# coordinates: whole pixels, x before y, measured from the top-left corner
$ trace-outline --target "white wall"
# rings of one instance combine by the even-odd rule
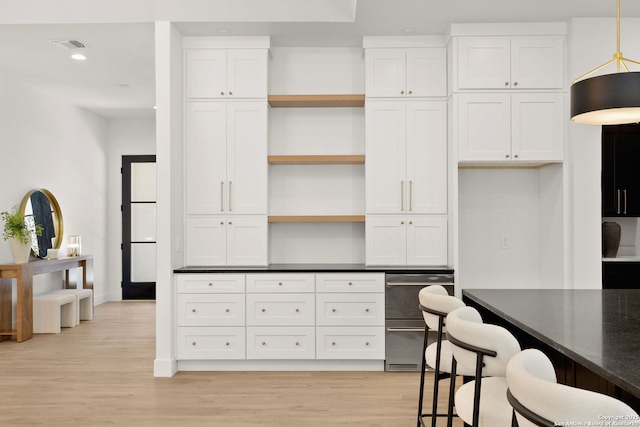
[[[129,155],[150,155],[155,154],[155,118],[147,119],[116,119],[108,121],[108,160],[107,164],[108,178],[108,197],[107,210],[108,223],[107,250],[108,258],[107,283],[104,296],[105,301],[117,301],[122,299],[122,293],[120,284],[122,279],[122,259],[121,254],[122,216],[120,208],[122,200],[122,177],[121,173],[122,161],[122,156]]]
[[[21,202],[23,196],[33,188],[45,188],[52,192],[58,201],[63,214],[65,236],[61,250],[66,254],[66,237],[75,234],[82,236],[82,252],[94,255],[94,286],[96,301],[102,299],[106,292],[107,255],[106,250],[107,232],[106,221],[107,183],[106,163],[107,151],[107,121],[87,111],[68,104],[64,100],[49,95],[32,87],[0,75],[0,115],[2,122],[0,129],[0,183],[0,210],[7,210]],[[34,285],[34,292],[38,293],[54,287],[61,287],[62,279],[61,273],[37,276]],[[6,242],[0,240],[0,263],[11,263],[12,259]]]
[[[571,124],[569,144],[572,155],[572,205],[573,281],[567,287],[582,288],[601,288],[601,193],[600,182],[601,160],[601,126],[595,126]],[[611,59],[616,49],[616,33],[615,18],[576,18],[571,21],[569,45],[570,73],[574,78],[590,70]],[[623,19],[621,21],[621,50],[625,57],[640,61],[640,19]],[[596,74],[603,74],[615,72],[615,66],[610,66]],[[637,71],[639,66],[631,65],[632,70]]]

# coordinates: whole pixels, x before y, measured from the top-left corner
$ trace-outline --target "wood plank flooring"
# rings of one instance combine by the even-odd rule
[[[32,340],[21,343],[10,341],[0,342],[0,426],[90,426],[107,425],[130,426],[204,426],[227,427],[254,426],[357,426],[411,427],[416,425],[417,397],[419,382],[419,373],[359,372],[181,372],[171,378],[153,378],[153,363],[155,352],[155,304],[151,302],[111,302],[96,306],[94,319],[74,328],[64,328],[61,334],[36,334]],[[443,411],[446,404],[444,397],[440,402]],[[430,391],[425,400],[429,406]],[[457,418],[454,425],[462,426]],[[437,425],[445,425],[442,418]],[[432,384],[429,376],[428,391]]]

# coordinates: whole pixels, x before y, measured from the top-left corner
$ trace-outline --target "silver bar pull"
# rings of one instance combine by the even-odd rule
[[[385,329],[389,332],[424,332],[424,328],[412,328],[392,327],[388,327]]]
[[[627,189],[623,190],[624,198],[624,207],[623,214],[627,214]]]
[[[229,212],[233,211],[232,210],[232,181],[229,181]]]
[[[402,179],[401,184],[401,211],[404,212],[404,182]]]
[[[617,214],[620,214],[620,191],[618,188],[617,193]]]
[[[224,181],[221,181],[221,195],[220,193],[221,201],[221,211],[224,212]]]

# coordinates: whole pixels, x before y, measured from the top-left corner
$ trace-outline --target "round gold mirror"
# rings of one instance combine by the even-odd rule
[[[48,249],[59,249],[63,239],[63,219],[61,210],[59,205],[52,193],[45,189],[33,189],[25,195],[20,206],[20,212],[24,215],[27,226],[31,232],[32,240],[32,252],[36,257],[43,258],[47,256]],[[36,223],[42,227],[42,231],[39,237],[36,233]]]

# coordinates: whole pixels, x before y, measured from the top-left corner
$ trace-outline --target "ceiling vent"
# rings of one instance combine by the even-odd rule
[[[62,49],[82,49],[90,47],[77,40],[69,39],[58,39],[56,40],[47,40],[52,44]]]

